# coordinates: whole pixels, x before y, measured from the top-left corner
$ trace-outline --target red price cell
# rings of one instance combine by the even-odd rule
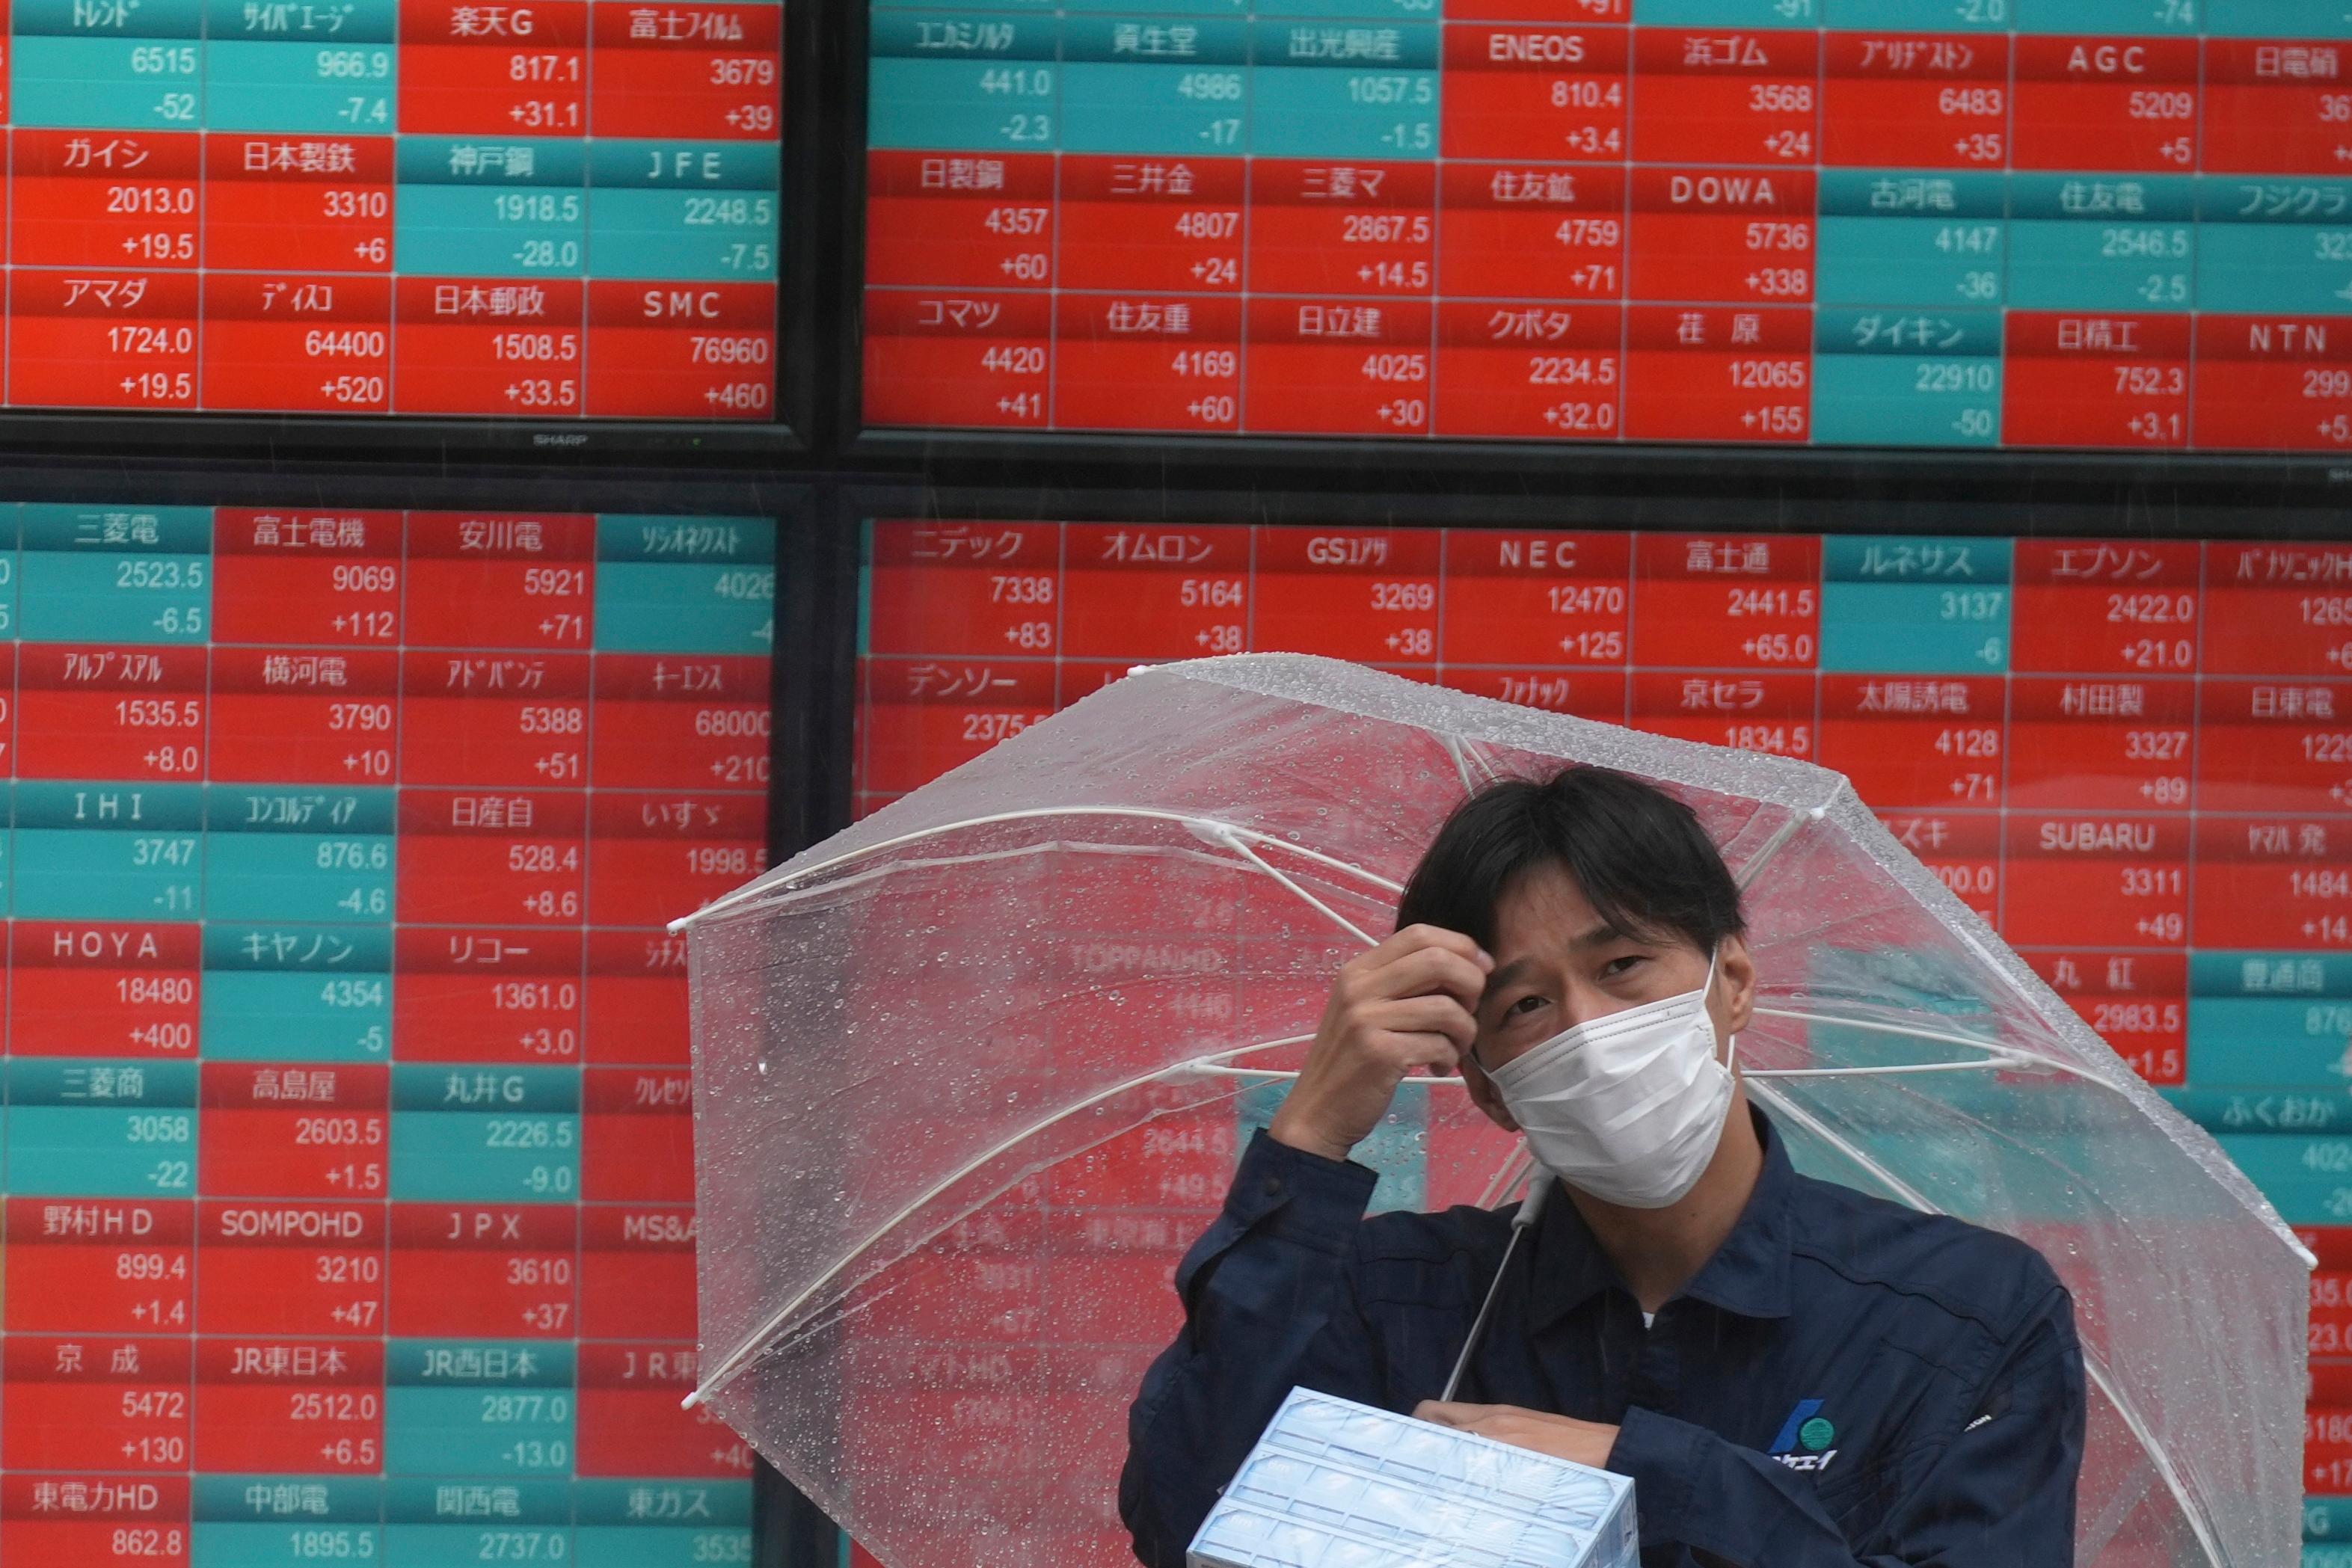
[[[9,945],[11,980],[11,1052],[16,1055],[58,1057],[89,1056],[194,1058],[196,1051],[202,962],[200,927],[189,923],[124,924],[21,921],[13,922]]]
[[[1057,428],[1233,432],[1240,426],[1242,305],[1236,299],[1071,294],[1057,299],[1053,413]]]
[[[1615,306],[1507,305],[1459,302],[1440,306],[1435,431],[1442,435],[1501,435],[1608,440],[1621,433],[1623,312]]]
[[[1531,169],[1521,165],[1449,162],[1443,167],[1442,222],[1438,242],[1440,288],[1448,298],[1556,301],[1616,299],[1623,295],[1626,256],[1626,181],[1622,170],[1604,167]]]
[[[1504,667],[1469,668],[1449,665],[1443,673],[1440,684],[1449,688],[1559,713],[1622,724],[1627,720],[1628,675],[1622,670],[1566,670],[1556,667]]]
[[[782,9],[766,4],[652,12],[625,0],[598,0],[588,7],[595,63],[588,93],[589,130],[593,136],[660,140],[751,141],[778,136],[782,99]]]
[[[1048,661],[991,664],[981,658],[875,658],[861,662],[862,704],[857,741],[862,789],[888,792],[909,791],[1055,711],[1055,672]]]
[[[1886,168],[2002,168],[2007,162],[2010,63],[2009,40],[2001,35],[1882,34],[1842,31],[1827,33],[1823,76],[1822,163],[1831,165]]]
[[[2002,844],[2000,818],[1992,813],[1882,813],[1881,821],[1890,832],[1962,902],[1990,924],[2000,925]]]
[[[2208,612],[2201,668],[2208,674],[2340,675],[2352,674],[2352,548],[2341,545],[2236,544],[2215,541],[2206,547],[2205,601]]]
[[[198,1173],[201,1192],[225,1197],[380,1198],[385,1191],[390,1128],[388,1066],[362,1063],[299,1071],[223,1061],[202,1065],[203,1134]],[[302,1084],[299,1099],[285,1093],[289,1071]]]
[[[2352,1270],[2321,1269],[2311,1277],[2307,1333],[2308,1354],[2313,1356],[2338,1356],[2352,1354]]]
[[[394,356],[399,367],[399,407],[404,413],[562,415],[582,413],[586,287],[578,279],[509,280],[402,277],[395,286]]]
[[[0,1549],[14,1568],[84,1568],[90,1563],[135,1562],[156,1568],[185,1568],[191,1550],[190,1478],[184,1476],[60,1475],[26,1472],[0,1477]],[[68,1481],[79,1487],[80,1508],[61,1507]]]
[[[199,1205],[205,1266],[199,1288],[196,1330],[205,1334],[362,1335],[384,1333],[385,1221],[381,1203],[315,1203],[205,1199]]]
[[[1806,310],[1629,307],[1623,422],[1629,437],[1654,439],[1801,442],[1808,437],[1811,402],[1811,314]]]
[[[2189,827],[2188,818],[2130,817],[2100,811],[2061,815],[2016,812],[2006,822],[2005,860],[2009,886],[2004,911],[2004,935],[2021,946],[2063,946],[2085,942],[2106,947],[2177,947],[2186,945]]]
[[[2015,40],[2012,166],[2021,169],[2189,172],[2197,166],[2200,43],[2195,38],[2020,36]]]
[[[1443,659],[1449,664],[1621,665],[1626,662],[1632,546],[1624,534],[1454,529],[1445,534]]]
[[[1306,652],[1375,664],[1433,664],[1437,658],[1439,536],[1425,530],[1269,528],[1259,533],[1256,568],[1255,645],[1260,649]]]
[[[864,303],[863,413],[868,422],[883,425],[1044,427],[1050,385],[1052,302],[1045,295],[868,288]]]
[[[1639,300],[1713,301],[1783,306],[1807,303],[1813,296],[1816,176],[1810,171],[1635,168],[1631,183],[1630,297]],[[1636,333],[1647,312],[1635,311]]]
[[[1070,153],[1062,157],[1058,188],[1056,247],[1061,287],[1076,289],[1205,292],[1238,292],[1242,283],[1244,163],[1240,158],[1159,159]],[[1019,274],[1001,273],[986,280],[1000,286]]]
[[[1822,676],[1820,762],[1847,774],[1860,797],[1881,809],[1991,808],[2001,804],[2004,693],[2000,677],[1916,677],[1832,674]]]
[[[212,609],[215,643],[289,644],[320,647],[393,646],[400,640],[402,524],[398,512],[325,512],[222,508],[215,510]]]
[[[289,271],[316,274],[388,274],[392,268],[394,237],[394,141],[387,136],[329,139],[215,133],[206,136],[203,165],[203,242],[205,262],[209,267],[258,272]]]
[[[1390,299],[1356,301],[1258,298],[1249,301],[1244,423],[1254,432],[1328,434],[1423,434],[1430,429],[1432,307],[1424,301]]]
[[[199,1340],[195,1359],[195,1440],[207,1466],[231,1471],[303,1475],[371,1473],[382,1468],[384,1391],[384,1343],[375,1338],[331,1340],[221,1337]]]
[[[207,650],[201,647],[114,648],[70,644],[26,644],[18,659],[17,772],[23,778],[193,780],[203,778]],[[202,570],[201,561],[187,566],[157,561],[130,563],[136,569],[184,575]]]
[[[2352,156],[2352,83],[2347,83],[2343,45],[2336,43],[2214,38],[2206,40],[2203,52],[2204,140],[2200,167],[2213,172],[2336,174]]]
[[[2106,810],[2188,810],[2197,744],[2195,685],[2190,679],[2126,680],[2022,676],[2011,677],[2009,728],[2009,804],[2018,808]]]
[[[493,795],[404,789],[400,795],[397,908],[400,921],[479,925],[517,923],[567,926],[580,923],[584,904],[585,805],[581,793]]]
[[[397,128],[403,134],[491,134],[552,137],[583,135],[587,130],[587,5],[584,0],[533,0],[532,5],[485,7],[459,0],[400,0],[401,63]]]
[[[567,1205],[537,1204],[509,1207],[395,1203],[392,1207],[388,1333],[400,1337],[571,1338],[578,1330],[575,1318],[577,1223],[583,1211]]]
[[[588,655],[411,652],[402,656],[403,709],[399,762],[402,784],[476,784],[579,787],[584,785],[589,725],[589,659]],[[585,620],[585,612],[541,611],[525,601],[522,614]]]
[[[2012,310],[2006,315],[2003,434],[2010,445],[2185,447],[2189,432],[2190,327],[2188,316],[2101,316]]]
[[[1622,160],[1626,156],[1628,40],[1622,27],[1455,25],[1444,28],[1444,58],[1449,90],[1444,95],[1441,141],[1444,159]]]
[[[590,746],[590,770],[600,788],[763,789],[769,780],[769,739],[772,734],[770,663],[764,657],[599,653],[593,670],[595,720]]]
[[[591,644],[596,520],[578,514],[506,515],[420,511],[408,515],[407,642],[420,647],[522,649],[585,648]],[[443,681],[415,688],[426,691],[475,689],[455,670]]]
[[[685,1064],[689,1055],[688,995],[683,939],[661,931],[592,931],[587,934],[586,1055],[591,1061]]]
[[[627,1204],[583,1206],[578,1211],[581,1218],[579,1306],[579,1335],[584,1339],[674,1339],[695,1333],[697,1289],[694,1259],[697,1221],[691,1207]]]
[[[758,794],[643,794],[599,789],[593,800],[587,881],[589,922],[600,925],[657,926],[685,915],[733,890],[766,867],[766,800]]]
[[[2148,1082],[2176,1088],[2185,1082],[2189,960],[2181,954],[2069,952],[2033,951],[2023,955],[2030,966]],[[2204,894],[2201,848],[2200,899]]]
[[[2202,810],[2293,812],[2352,812],[2352,681],[2251,681],[2210,679],[2201,684],[2197,765],[2198,804]]]
[[[2291,445],[2323,450],[2352,448],[2352,340],[2335,321],[2216,314],[2199,317],[2196,329],[2195,443],[2200,448],[2266,450]],[[2352,124],[2346,125],[2343,138],[2352,149]],[[2352,105],[2352,90],[2340,95]]]
[[[693,1084],[685,1069],[599,1068],[586,1071],[583,1081],[581,1171],[582,1193],[584,1202],[691,1203],[695,1195],[693,1158]]]
[[[2314,1402],[2306,1406],[2304,1456],[2306,1491],[2322,1495],[2338,1495],[2352,1490],[2352,1409]]]
[[[389,278],[211,272],[204,278],[202,354],[205,405],[210,409],[333,413],[385,413],[390,411],[393,287]]]
[[[2196,837],[2198,885],[2192,944],[2220,947],[2307,949],[2352,947],[2352,825],[2339,816],[2333,821],[2289,817],[2240,818],[2200,815]]]
[[[772,417],[776,371],[776,291],[772,283],[663,284],[593,280],[588,285],[586,413],[598,416],[687,416],[702,419],[763,419]]]
[[[12,246],[25,265],[77,267],[195,268],[199,261],[201,138],[197,133],[112,133],[29,129],[12,140]],[[191,47],[158,45],[165,56]]]
[[[2015,540],[2012,573],[2016,597],[2011,622],[2011,670],[2094,674],[2192,674],[2197,666],[2201,546],[2150,540]]]
[[[869,285],[977,288],[1050,286],[1055,243],[1055,160],[1051,154],[958,155],[874,149],[866,156],[866,280]]]
[[[1436,175],[1434,163],[1343,163],[1260,158],[1251,161],[1247,256],[1249,285],[1254,293],[1374,296],[1402,294],[1428,297],[1435,283]]]
[[[4,1205],[10,1288],[6,1295],[5,1327],[8,1333],[185,1333],[192,1328],[192,1293],[195,1281],[194,1205],[185,1201],[9,1197]]]
[[[1632,678],[1631,727],[1652,733],[1766,754],[1811,760],[1815,755],[1816,677],[1811,674],[1685,674],[1669,671],[1635,670]]]
[[[1052,654],[1055,650],[1061,538],[1055,524],[1034,523],[882,522],[872,528],[866,652],[1013,657]]]
[[[199,289],[194,273],[45,270],[16,267],[8,274],[7,355],[10,396],[15,402],[59,406],[193,410],[196,405]]]
[[[686,1411],[679,1403],[696,1384],[697,1355],[690,1343],[583,1343],[579,1346],[575,1469],[579,1475],[749,1477],[753,1466],[752,1450],[703,1405]]]
[[[214,780],[380,785],[393,781],[401,668],[399,655],[389,650],[274,652],[266,649],[219,647],[214,653],[210,691],[214,737],[209,776]]]
[[[1814,131],[1819,113],[1820,35],[1812,30],[1726,31],[1644,26],[1636,32],[1633,51],[1633,155],[1644,163],[1811,164],[1815,159]]]
[[[1244,652],[1249,618],[1250,532],[1246,527],[1070,524],[1064,528],[1061,609],[1063,649],[1072,656],[1110,660],[1176,659]]]
[[[1818,650],[1820,547],[1814,537],[1643,535],[1635,543],[1633,659],[1636,665],[1734,669],[1811,668]]]
[[[444,931],[403,928],[396,933],[395,1029],[404,1060],[562,1065],[580,1060],[584,956],[580,932],[523,929]]]
[[[0,1343],[0,1375],[6,1384],[0,1395],[0,1463],[9,1471],[90,1469],[119,1472],[187,1471],[190,1468],[192,1352],[189,1338],[114,1338],[79,1333],[67,1337],[11,1334]]]

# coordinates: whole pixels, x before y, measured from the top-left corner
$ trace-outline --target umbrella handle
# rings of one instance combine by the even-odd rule
[[[1513,1220],[1506,1251],[1440,1396],[1441,1402],[1452,1402],[1475,1352],[1482,1339],[1501,1285],[1522,1237],[1539,1218],[1554,1184],[1549,1173],[1538,1165],[1536,1174],[1546,1179],[1531,1182],[1528,1197],[1524,1200]]]

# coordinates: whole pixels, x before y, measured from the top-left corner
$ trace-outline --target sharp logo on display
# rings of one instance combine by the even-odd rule
[[[1770,1458],[1794,1470],[1811,1472],[1825,1471],[1840,1451],[1832,1446],[1836,1436],[1834,1425],[1819,1416],[1824,1401],[1809,1397],[1796,1402],[1769,1449]]]

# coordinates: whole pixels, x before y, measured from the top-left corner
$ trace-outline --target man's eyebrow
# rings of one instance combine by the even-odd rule
[[[1586,951],[1627,938],[1629,934],[1612,924],[1604,921],[1570,940],[1569,946],[1571,951]],[[1532,958],[1518,958],[1497,968],[1488,977],[1481,997],[1489,997],[1521,976],[1534,963]]]

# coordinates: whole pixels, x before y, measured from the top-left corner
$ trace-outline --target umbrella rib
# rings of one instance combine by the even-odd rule
[[[2132,1403],[2116,1382],[2101,1358],[2086,1345],[2081,1349],[2086,1375],[2116,1409],[2179,1508],[2184,1519],[2213,1568],[2226,1568],[2230,1562],[2200,1508],[2190,1499],[2185,1482]],[[1922,1213],[1941,1215],[1947,1213],[1875,1160],[1769,1085],[1759,1084],[1756,1091],[1776,1112],[1784,1114],[1846,1156],[1906,1205]]]
[[[976,1173],[1048,1128],[1126,1092],[1171,1076],[1223,1062],[1233,1057],[1310,1040],[1312,1035],[1295,1035],[1208,1053],[1119,1081],[1016,1131],[970,1159],[904,1206],[864,1241],[848,1250],[731,1350],[681,1403],[690,1409],[717,1393],[751,1362],[799,1309],[899,1224]]]
[[[1289,841],[1200,814],[1150,807],[1066,806],[1032,808],[992,813],[936,824],[853,848],[793,870],[789,876],[758,879],[669,924],[673,935],[758,897],[778,883],[795,883],[854,861],[961,830],[1060,816],[1097,816],[1176,822],[1215,841],[1244,839],[1278,845],[1286,851],[1372,885],[1391,895],[1402,894],[1402,885],[1370,871]]]

